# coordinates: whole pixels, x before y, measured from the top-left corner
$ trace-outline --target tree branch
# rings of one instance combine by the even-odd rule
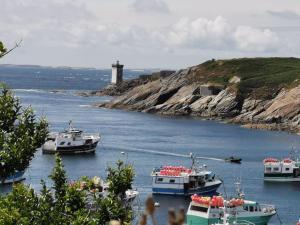
[[[2,53],[1,55],[0,53],[0,58],[1,58],[6,55],[13,51],[15,49],[19,47],[20,47],[21,44],[23,40],[21,39],[19,42],[15,43],[15,46],[7,51]]]

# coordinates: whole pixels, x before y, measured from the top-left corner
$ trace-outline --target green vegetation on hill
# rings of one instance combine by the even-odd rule
[[[256,98],[263,98],[268,99],[274,97],[282,87],[290,88],[300,84],[300,59],[296,58],[240,58],[242,59],[218,60],[210,60],[200,65],[194,74],[194,77],[197,81],[214,83],[226,86],[231,86],[238,90],[242,96],[247,97],[250,95]],[[229,81],[233,76],[237,76],[241,78],[241,82],[238,84],[230,84]]]

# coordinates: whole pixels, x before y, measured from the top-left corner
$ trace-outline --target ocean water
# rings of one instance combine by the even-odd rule
[[[98,145],[96,155],[62,156],[65,168],[70,179],[75,179],[84,175],[93,176],[97,175],[105,178],[107,165],[113,165],[116,160],[121,159],[133,164],[136,170],[136,174],[134,186],[139,190],[140,194],[139,198],[142,203],[147,196],[151,194],[151,179],[150,174],[153,168],[164,164],[190,166],[191,162],[187,155],[191,152],[200,156],[218,158],[222,159],[234,155],[243,159],[243,163],[238,165],[216,160],[201,160],[200,163],[204,164],[224,180],[225,188],[221,187],[219,191],[230,195],[234,195],[234,182],[241,177],[243,189],[247,199],[255,200],[261,203],[274,204],[278,210],[279,216],[283,224],[294,225],[300,216],[300,184],[292,184],[264,183],[262,160],[266,157],[286,157],[293,146],[300,149],[300,137],[283,132],[274,132],[244,129],[239,126],[217,122],[185,117],[168,117],[141,113],[107,109],[94,108],[90,106],[96,102],[109,100],[109,97],[93,97],[87,98],[74,95],[78,90],[95,90],[109,83],[110,70],[104,70],[40,68],[10,67],[0,67],[0,81],[6,82],[14,91],[24,105],[32,105],[38,115],[46,116],[51,125],[50,130],[59,131],[68,126],[68,121],[73,120],[75,126],[89,132],[100,132],[103,138],[102,143]],[[35,189],[40,189],[40,180],[44,179],[50,184],[48,177],[54,165],[54,155],[43,155],[39,149],[26,173],[26,183],[31,184]],[[157,209],[157,219],[161,225],[165,224],[167,208],[172,207],[188,207],[189,198],[166,196],[155,196],[155,200],[159,202],[161,207]],[[125,78],[134,77],[144,72],[125,70]],[[275,215],[270,224],[280,224],[278,219]],[[0,192],[6,192],[9,187],[1,187]],[[124,156],[121,152],[125,152]]]

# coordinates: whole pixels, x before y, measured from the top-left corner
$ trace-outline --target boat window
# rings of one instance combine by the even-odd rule
[[[243,209],[247,211],[248,211],[248,206],[244,206]]]
[[[206,213],[208,210],[209,209],[204,207],[192,205],[190,209],[191,210],[195,211],[204,212]]]
[[[158,183],[159,182],[162,182],[163,180],[163,178],[157,178]]]
[[[273,170],[274,171],[279,171],[279,168],[278,167],[274,167]]]
[[[175,183],[175,179],[170,179],[169,183],[170,182],[171,183]]]
[[[70,143],[69,141],[67,145],[71,145],[71,141]]]
[[[288,171],[291,169],[289,168],[284,169],[287,171]]]
[[[266,167],[266,171],[270,172],[271,171],[271,167]]]
[[[249,211],[252,212],[254,211],[254,206],[249,206]]]
[[[60,143],[60,145],[64,145],[66,143],[64,141]]]

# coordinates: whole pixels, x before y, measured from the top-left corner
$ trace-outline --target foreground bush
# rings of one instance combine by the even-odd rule
[[[12,92],[4,87],[1,91],[0,98],[0,170],[0,182],[4,182],[6,178],[18,171],[24,171],[29,165],[36,151],[44,142],[48,134],[48,124],[45,119],[37,120],[32,107],[22,108],[19,99],[14,96]],[[0,45],[0,52],[1,50],[1,43]]]
[[[60,157],[56,156],[56,164],[50,176],[53,182],[53,186],[49,189],[44,181],[42,181],[42,190],[38,193],[32,188],[23,184],[14,185],[12,192],[4,196],[0,197],[0,224],[11,225],[103,225],[112,220],[119,221],[120,224],[131,224],[132,216],[132,210],[125,202],[125,192],[123,187],[131,188],[134,174],[133,169],[130,165],[126,165],[119,161],[116,168],[108,167],[108,180],[109,186],[107,195],[104,198],[101,193],[102,191],[99,178],[90,179],[86,177],[74,182],[69,183]],[[120,177],[117,183],[114,179],[117,173]],[[115,187],[111,187],[112,183]]]

